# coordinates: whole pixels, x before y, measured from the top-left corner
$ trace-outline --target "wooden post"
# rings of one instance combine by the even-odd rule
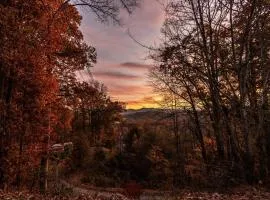
[[[60,190],[59,184],[60,186],[59,181],[59,161],[56,161],[56,170],[55,168],[56,172],[55,170],[56,182],[56,187],[58,193]]]
[[[39,181],[40,191],[41,193],[45,193],[47,190],[47,178],[48,170],[47,172],[48,166],[48,158],[47,160],[46,156],[42,156],[40,166],[40,172]]]
[[[44,154],[41,159],[40,168],[40,191],[41,193],[45,193],[47,191],[48,187],[48,177],[49,163],[50,139],[50,123],[51,107],[49,110],[49,118],[48,129],[48,133],[44,138],[45,153]]]

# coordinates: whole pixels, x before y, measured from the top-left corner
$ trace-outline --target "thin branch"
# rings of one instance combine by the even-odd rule
[[[127,31],[128,36],[136,43],[142,47],[152,51],[160,51],[160,49],[159,48],[155,48],[148,46],[144,44],[143,44],[136,39],[135,38],[130,32],[129,28]]]

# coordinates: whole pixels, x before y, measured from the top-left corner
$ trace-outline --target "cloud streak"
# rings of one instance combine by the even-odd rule
[[[128,74],[123,72],[117,71],[112,71],[108,72],[93,72],[93,74],[96,78],[101,79],[108,79],[106,78],[113,79],[129,79],[127,80],[134,79],[139,79],[140,77],[140,76],[132,74]]]
[[[125,63],[121,63],[120,66],[125,67],[129,69],[133,69],[146,70],[150,69],[152,66],[153,65],[144,64],[133,62],[123,62]]]

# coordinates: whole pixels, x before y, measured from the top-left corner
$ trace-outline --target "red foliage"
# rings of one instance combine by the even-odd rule
[[[47,147],[45,143],[42,148],[42,141],[45,135],[50,135],[50,142],[58,138],[56,132],[64,127],[66,132],[70,127],[70,122],[72,117],[68,111],[66,102],[67,97],[65,92],[67,84],[71,85],[76,80],[75,75],[75,70],[82,70],[95,60],[95,54],[94,49],[87,46],[83,42],[82,34],[79,29],[81,17],[75,7],[67,5],[64,9],[59,9],[63,1],[47,0],[32,0],[22,1],[10,0],[0,4],[0,43],[1,47],[0,56],[0,146],[0,184],[6,182],[19,184],[22,174],[30,169],[36,168],[39,162],[41,154],[47,153]]]
[[[128,183],[124,185],[124,194],[129,197],[131,198],[138,199],[139,199],[139,198],[142,193],[142,186],[135,181],[132,181],[128,182]]]

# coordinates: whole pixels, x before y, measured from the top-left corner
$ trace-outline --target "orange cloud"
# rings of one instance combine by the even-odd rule
[[[129,84],[123,85],[125,84],[121,85],[116,84],[108,86],[109,92],[112,96],[116,96],[121,98],[120,99],[122,100],[126,100],[142,98],[146,95],[148,95],[152,93],[152,88],[148,86],[142,85],[127,85]],[[123,98],[122,99],[121,97],[125,97]]]

